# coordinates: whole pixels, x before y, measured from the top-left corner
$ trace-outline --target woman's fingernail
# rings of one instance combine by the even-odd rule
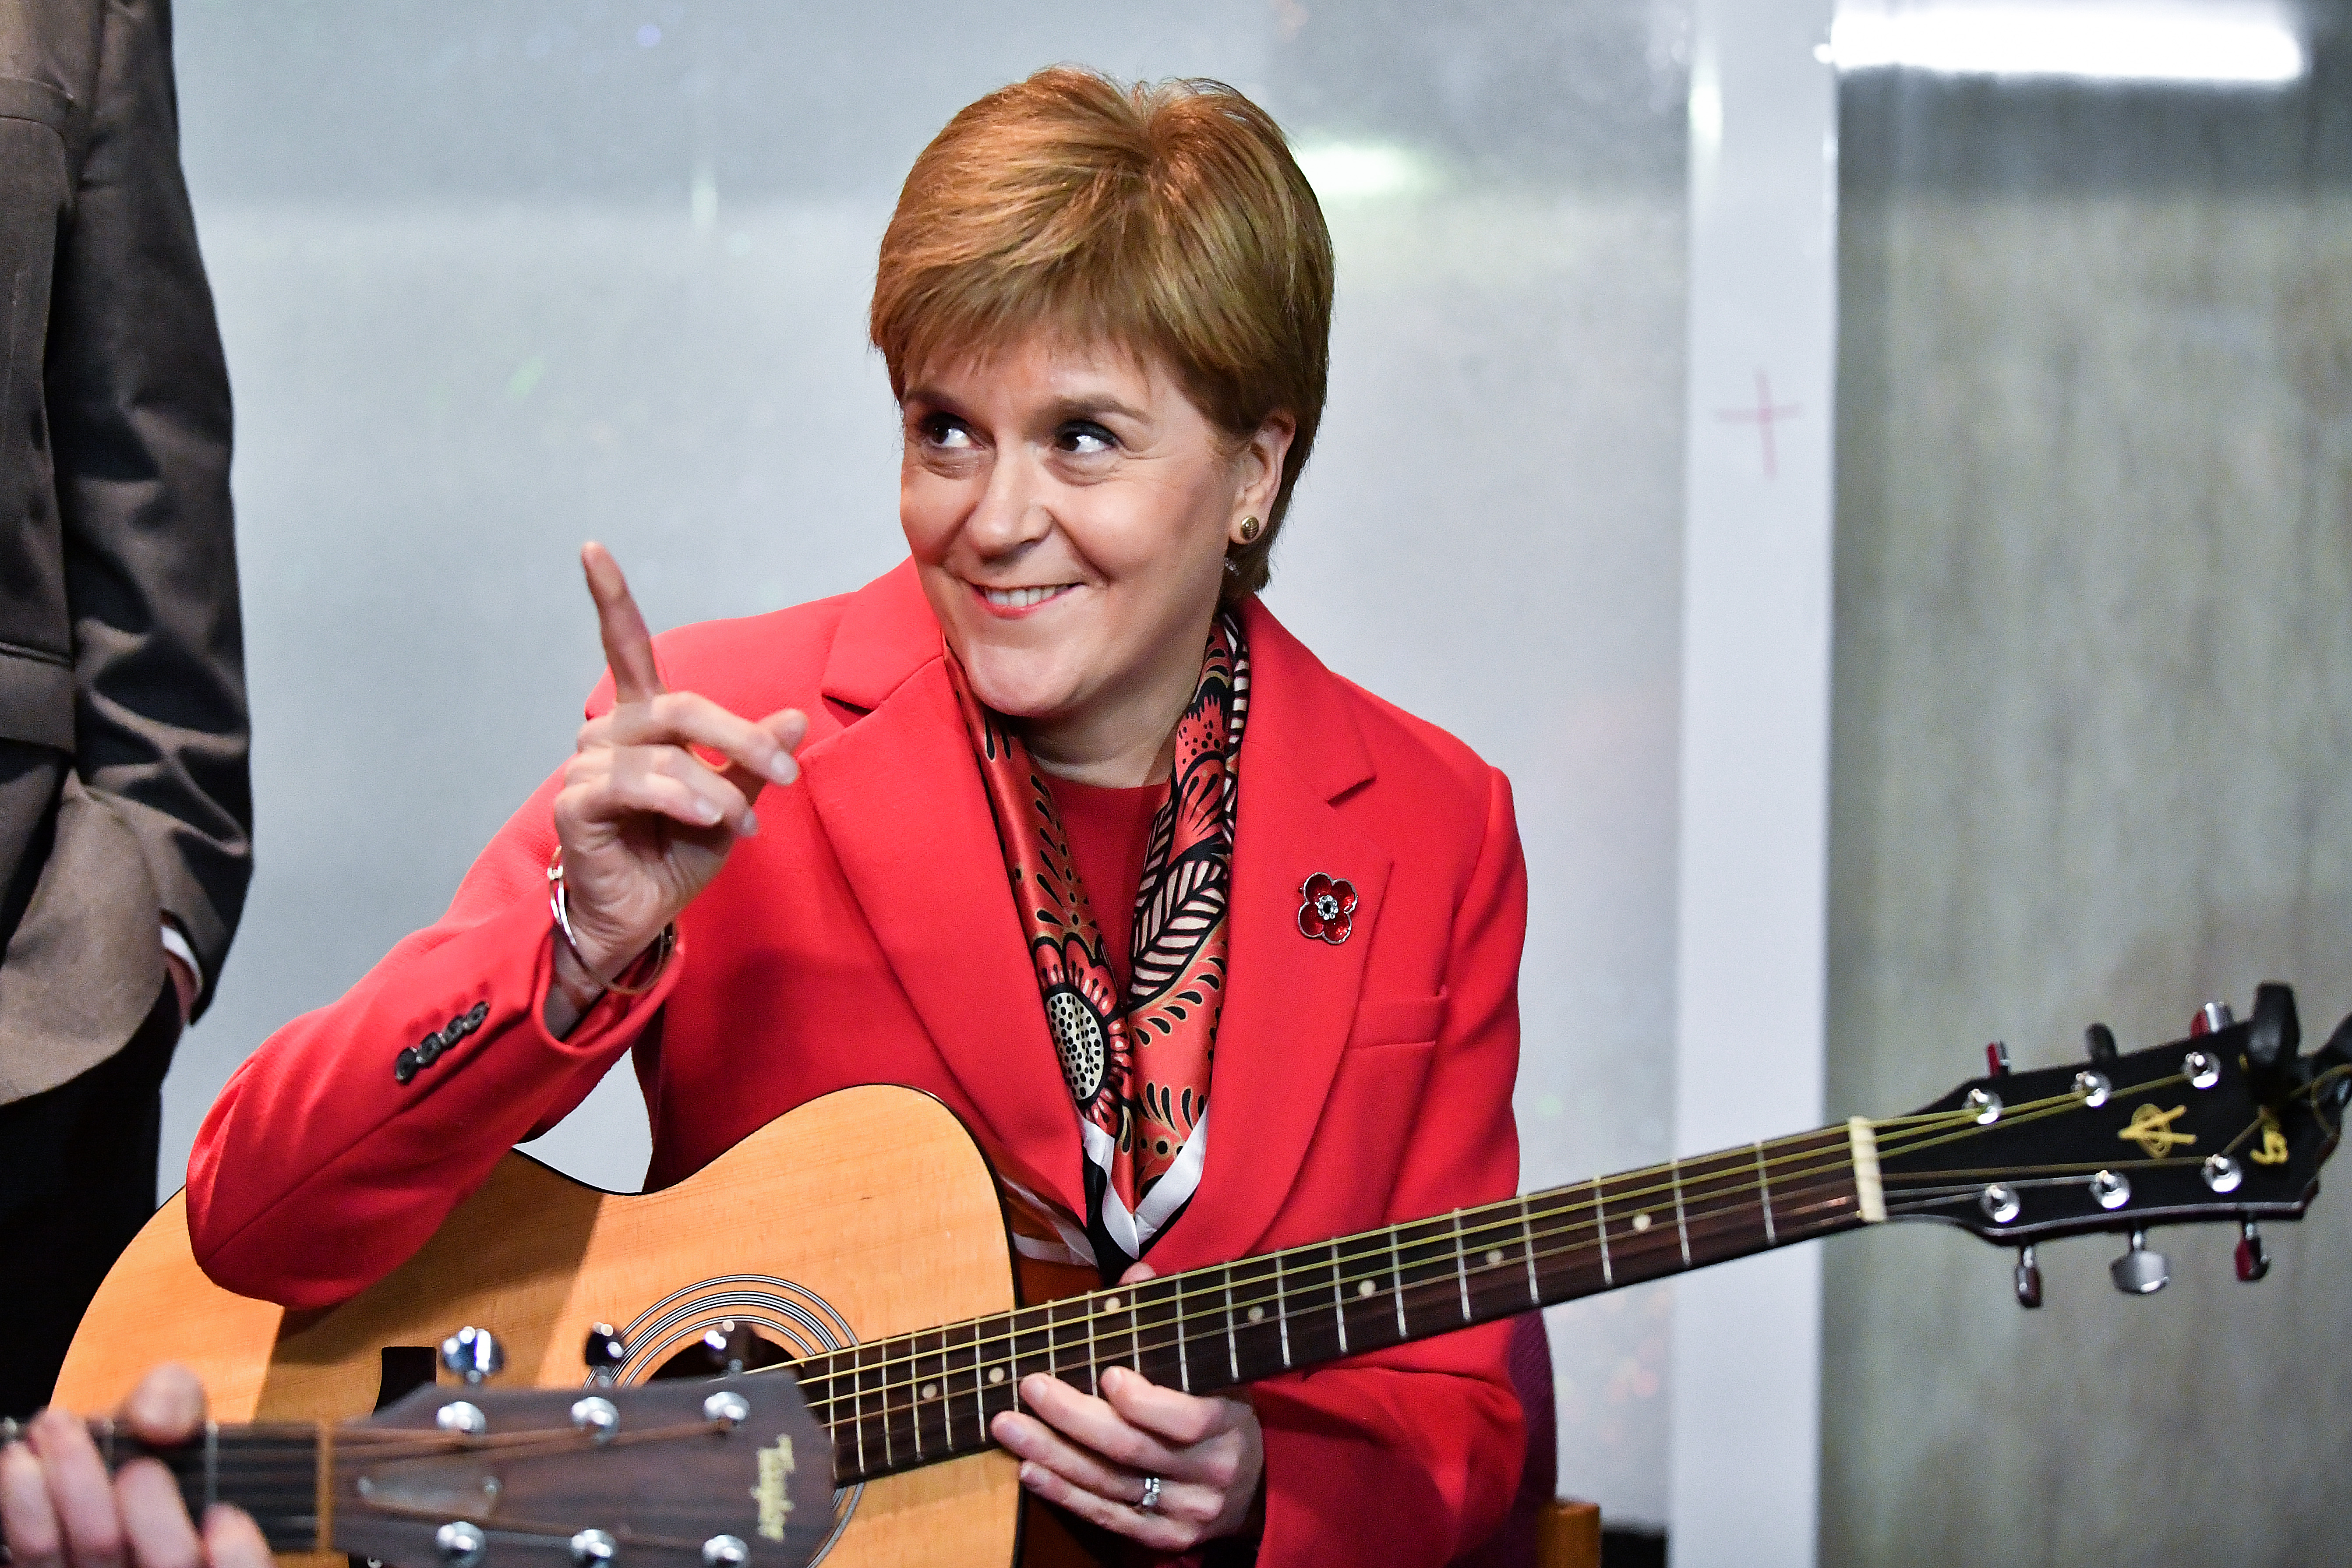
[[[798,766],[789,753],[780,753],[770,763],[767,774],[772,782],[781,784],[790,784],[797,779]]]
[[[745,838],[755,837],[759,834],[759,821],[755,813],[746,812],[737,836]]]
[[[721,815],[718,807],[707,802],[696,802],[694,814],[697,820],[706,825],[716,823]]]

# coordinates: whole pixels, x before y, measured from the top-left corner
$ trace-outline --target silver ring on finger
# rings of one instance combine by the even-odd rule
[[[1133,1506],[1138,1512],[1148,1514],[1156,1512],[1160,1505],[1162,1488],[1161,1479],[1156,1475],[1145,1475],[1142,1479],[1143,1485],[1141,1494]]]

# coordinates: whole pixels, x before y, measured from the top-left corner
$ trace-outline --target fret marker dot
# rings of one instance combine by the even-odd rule
[[[1119,1298],[1116,1295],[1107,1298],[1104,1303],[1104,1310],[1110,1312],[1116,1312],[1121,1310],[1121,1302]]]
[[[1645,1212],[1636,1214],[1631,1222],[1633,1229],[1638,1232],[1646,1230],[1650,1226],[1652,1222],[1649,1215]]]
[[[1486,1263],[1490,1267],[1498,1267],[1504,1262],[1504,1253],[1500,1248],[1487,1250],[1486,1257]]]
[[[929,1401],[936,1399],[938,1395],[938,1384],[926,1383],[920,1389],[920,1398],[925,1401]]]
[[[1360,1283],[1357,1293],[1360,1298],[1366,1298],[1373,1294],[1375,1287],[1371,1280],[1367,1279]]]
[[[991,1384],[1002,1384],[1005,1377],[1005,1371],[1002,1366],[991,1368],[989,1372],[989,1380]]]
[[[1263,1307],[1252,1306],[1247,1312],[1247,1319],[1250,1322],[1255,1323],[1264,1320],[1265,1312]]]

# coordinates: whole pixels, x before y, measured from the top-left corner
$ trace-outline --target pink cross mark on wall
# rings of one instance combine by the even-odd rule
[[[1774,428],[1777,422],[1793,418],[1801,414],[1801,405],[1795,404],[1773,404],[1768,374],[1760,368],[1756,372],[1757,401],[1753,407],[1717,410],[1716,416],[1720,422],[1755,424],[1759,428],[1761,444],[1763,474],[1768,480],[1777,479],[1777,453]]]

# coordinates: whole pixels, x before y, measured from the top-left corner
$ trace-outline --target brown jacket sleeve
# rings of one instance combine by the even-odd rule
[[[99,35],[96,79],[68,217],[59,233],[45,366],[75,689],[73,752],[79,776],[137,839],[162,914],[179,924],[202,963],[207,1001],[240,914],[250,872],[248,731],[228,468],[232,423],[226,371],[180,162],[168,0],[108,0]]]

